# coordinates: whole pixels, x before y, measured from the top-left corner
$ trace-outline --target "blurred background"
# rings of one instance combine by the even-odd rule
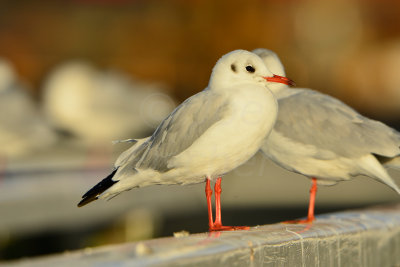
[[[206,87],[212,68],[220,56],[235,49],[269,48],[277,52],[286,68],[287,75],[301,87],[309,87],[339,98],[364,114],[400,130],[400,2],[352,0],[326,1],[309,0],[289,1],[207,1],[103,0],[36,1],[0,1],[0,260],[3,261],[113,243],[118,243],[171,235],[182,230],[193,232],[207,231],[207,215],[203,184],[188,186],[156,186],[129,191],[108,202],[100,201],[79,209],[75,207],[84,192],[108,174],[118,154],[129,147],[129,143],[111,144],[113,140],[148,136],[163,118],[180,102]],[[307,215],[309,180],[276,167],[261,155],[257,155],[252,160],[224,177],[222,199],[224,224],[251,225],[272,223]],[[400,201],[398,195],[383,185],[363,177],[331,187],[322,187],[318,190],[316,212],[320,213],[381,203]],[[400,173],[390,172],[399,184]]]

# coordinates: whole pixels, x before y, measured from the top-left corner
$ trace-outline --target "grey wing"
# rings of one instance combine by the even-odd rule
[[[365,155],[367,153],[372,153],[383,156],[392,157],[399,154],[400,138],[400,133],[380,122],[366,118],[339,100],[312,90],[302,89],[298,89],[298,93],[282,98],[278,100],[279,108],[278,117],[274,129],[282,135],[295,141],[303,144],[310,145],[326,150],[333,151],[336,155],[345,156]]]
[[[212,92],[205,90],[189,98],[174,110],[158,127],[151,137],[136,150],[134,156],[130,158],[129,165],[136,169],[145,169],[150,168],[160,172],[164,172],[168,170],[168,160],[179,154],[190,146],[208,129],[222,118],[224,113],[227,109],[226,101],[218,96],[206,97],[207,94],[212,94]]]
[[[130,148],[121,153],[119,157],[117,159],[114,165],[115,169],[121,166],[126,164],[129,160],[133,160],[137,157],[138,151],[144,150],[143,149],[143,144],[151,138],[149,137],[145,137],[147,138],[137,139],[130,139],[113,141],[114,144],[128,142],[133,144]]]

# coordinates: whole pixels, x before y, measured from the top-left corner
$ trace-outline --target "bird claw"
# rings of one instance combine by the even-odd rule
[[[291,220],[280,222],[283,224],[312,224],[314,220],[314,218],[310,219],[303,219]]]
[[[229,231],[244,230],[248,230],[251,228],[247,226],[227,226],[219,225],[215,225],[209,228],[209,230],[210,232],[215,231]]]

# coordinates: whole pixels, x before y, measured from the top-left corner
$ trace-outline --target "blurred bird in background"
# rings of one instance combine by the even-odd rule
[[[119,139],[126,139],[132,136],[144,137],[156,127],[162,119],[174,109],[176,104],[172,97],[167,94],[164,85],[155,83],[146,83],[132,78],[116,70],[100,71],[86,61],[72,61],[58,66],[50,73],[44,84],[43,93],[43,108],[48,119],[55,128],[68,132],[84,142],[88,143],[97,144]]]
[[[20,81],[18,76],[10,62],[4,58],[0,58],[0,157],[6,158],[9,157],[18,157],[30,154],[38,150],[47,148],[52,145],[57,141],[57,135],[46,121],[37,104],[32,97],[27,89],[27,85]]]

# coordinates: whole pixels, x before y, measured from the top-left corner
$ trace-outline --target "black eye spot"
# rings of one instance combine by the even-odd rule
[[[236,65],[232,64],[231,66],[231,70],[234,72],[238,71],[236,69]]]
[[[246,70],[251,73],[254,73],[255,72],[255,68],[249,65],[247,67],[246,65]]]

